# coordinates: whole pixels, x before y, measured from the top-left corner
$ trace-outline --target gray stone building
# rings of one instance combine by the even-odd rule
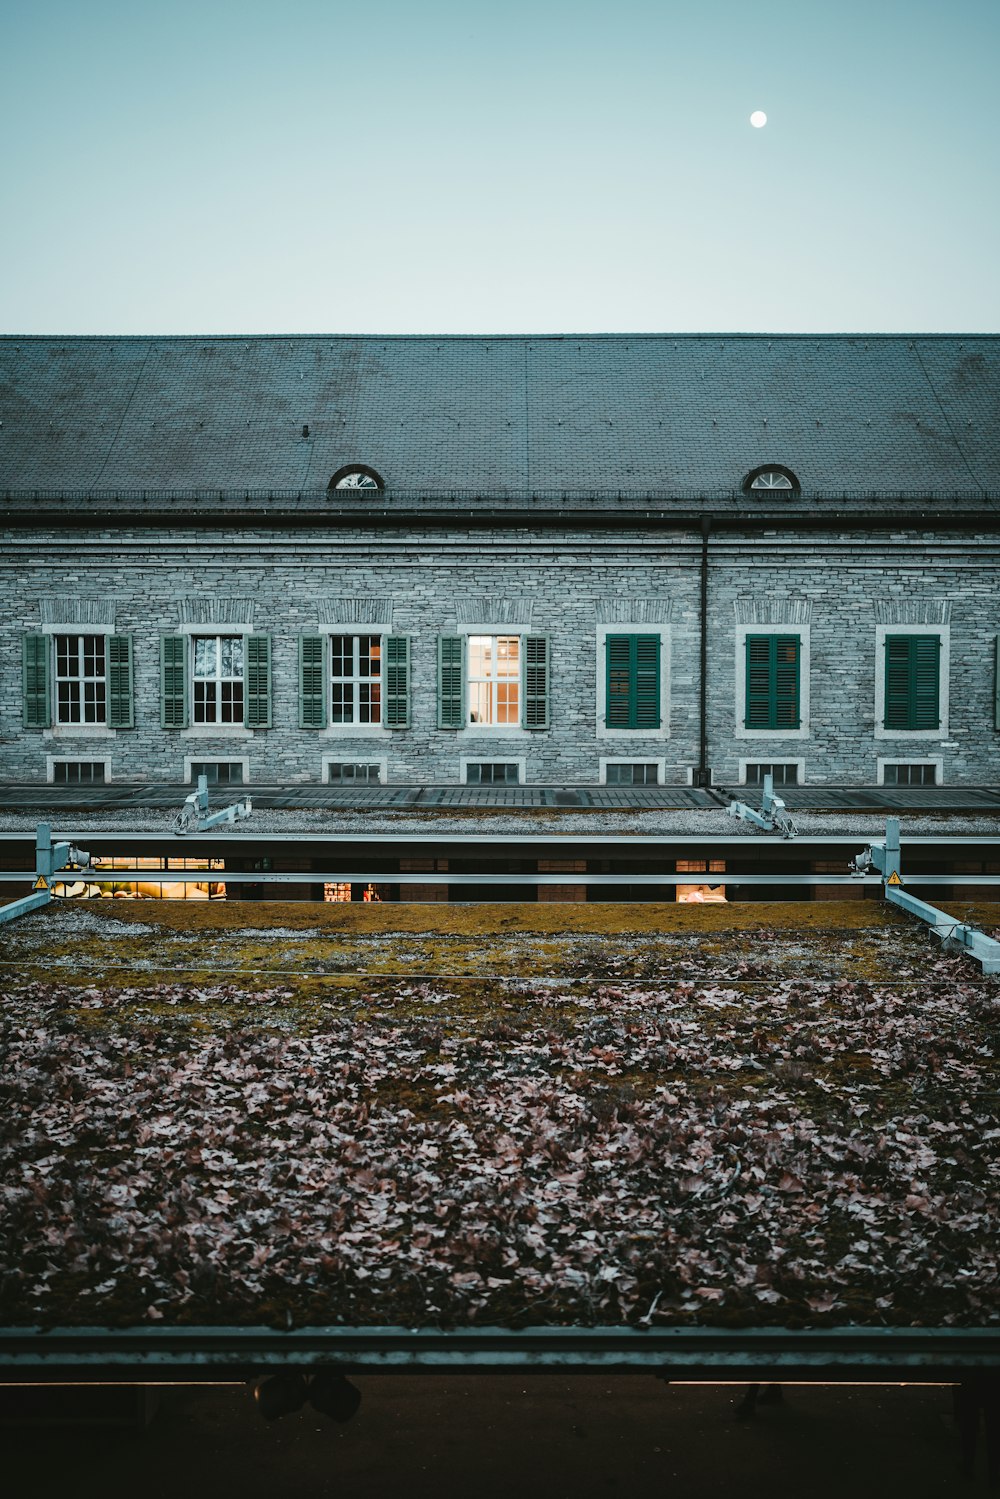
[[[207,766],[220,778],[270,784],[376,781],[408,784],[743,784],[774,766],[779,782],[982,784],[996,779],[1000,430],[1000,337],[654,336],[562,337],[7,338],[0,341],[0,780],[178,781]]]

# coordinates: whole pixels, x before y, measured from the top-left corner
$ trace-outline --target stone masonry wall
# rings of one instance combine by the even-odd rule
[[[365,762],[386,760],[389,783],[459,784],[461,759],[524,760],[527,783],[598,783],[601,757],[661,761],[666,783],[685,783],[699,756],[699,539],[695,534],[634,529],[583,534],[461,532],[394,535],[191,532],[171,535],[57,532],[6,537],[0,589],[0,780],[44,781],[47,755],[110,759],[114,781],[180,781],[186,759],[248,759],[250,783],[320,782],[323,757]],[[737,784],[741,760],[801,760],[806,781],[872,785],[878,758],[941,759],[944,784],[979,784],[996,780],[998,735],[994,727],[994,649],[1000,622],[997,539],[926,534],[774,536],[727,534],[710,542],[708,664],[708,760],[718,784]],[[250,600],[253,631],[272,634],[274,727],[269,730],[160,728],[158,637],[191,619],[242,618]],[[21,637],[68,612],[82,632],[111,605],[115,631],[134,636],[136,726],[133,730],[25,729],[22,725]],[[296,637],[301,633],[350,632],[345,615],[362,620],[374,616],[411,637],[411,728],[404,730],[299,730]],[[493,624],[497,633],[547,633],[552,643],[550,729],[541,731],[436,728],[436,637]],[[950,642],[948,740],[938,731],[887,741],[876,736],[876,642],[878,624],[947,630]],[[602,737],[598,732],[599,631],[631,623],[669,634],[669,701],[665,732]],[[736,718],[740,630],[799,632],[808,641],[809,717],[803,736],[741,737]]]

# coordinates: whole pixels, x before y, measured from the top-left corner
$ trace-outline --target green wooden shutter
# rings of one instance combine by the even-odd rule
[[[107,638],[108,716],[108,727],[118,729],[134,728],[133,671],[133,645],[131,636],[112,635]]]
[[[746,682],[745,727],[757,729],[798,729],[800,721],[800,638],[796,636],[748,635],[746,639]]]
[[[932,730],[939,727],[940,639],[938,635],[900,635],[886,637],[884,726],[889,729]]]
[[[550,658],[548,636],[528,635],[523,640],[524,662],[524,680],[522,726],[526,729],[545,729],[549,727],[549,706]]]
[[[940,665],[940,637],[936,635],[911,637],[913,644],[911,656],[912,664],[913,729],[936,730],[940,726],[939,705]]]
[[[186,636],[174,635],[162,635],[160,642],[161,726],[167,728],[183,728],[187,726],[188,717],[187,668],[188,641]]]
[[[409,637],[401,635],[390,635],[385,638],[385,672],[384,723],[387,728],[400,729],[409,727]]]
[[[634,727],[641,729],[655,729],[660,727],[660,649],[661,643],[659,635],[641,635],[633,637],[634,655],[634,702],[635,706]]]
[[[51,699],[49,687],[49,638],[41,634],[24,634],[22,644],[23,722],[26,728],[45,728],[51,725]]]
[[[624,635],[609,635],[606,639],[606,657],[607,679],[605,722],[608,728],[627,728],[631,726],[632,697],[631,652],[630,646],[632,637]]]
[[[995,639],[994,701],[994,727],[1000,731],[1000,634]]]
[[[754,635],[746,637],[746,693],[745,726],[749,728],[772,728],[771,717],[771,637]]]
[[[298,646],[299,680],[299,727],[321,729],[326,727],[325,637],[318,635],[304,635],[299,637]]]
[[[800,639],[796,636],[776,636],[774,640],[774,656],[773,693],[774,703],[773,726],[779,729],[798,729],[800,722],[799,698],[800,694]]]
[[[461,729],[465,721],[464,684],[464,641],[462,636],[439,636],[438,641],[438,728]]]
[[[660,727],[660,635],[608,635],[606,639],[606,708],[605,719],[607,727],[625,729],[654,729]]]
[[[255,729],[271,728],[272,722],[271,661],[271,637],[262,633],[245,636],[245,674],[244,719],[245,727]]]

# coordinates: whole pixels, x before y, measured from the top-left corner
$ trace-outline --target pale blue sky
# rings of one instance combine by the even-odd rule
[[[0,133],[5,153],[0,182],[0,330],[27,333],[175,332],[1000,331],[1000,0],[409,0],[0,0]],[[768,112],[763,131],[748,125],[752,109]]]

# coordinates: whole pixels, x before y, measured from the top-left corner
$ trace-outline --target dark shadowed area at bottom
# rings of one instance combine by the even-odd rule
[[[668,1386],[650,1376],[356,1376],[363,1398],[359,1413],[346,1425],[337,1425],[308,1406],[268,1424],[261,1419],[246,1386],[162,1388],[146,1403],[153,1416],[146,1428],[21,1422],[4,1431],[6,1491],[17,1499],[73,1493],[74,1499],[237,1495],[242,1499],[281,1495],[363,1495],[367,1499],[444,1499],[476,1493],[478,1499],[583,1499],[589,1495],[700,1496],[781,1499],[786,1496],[920,1499],[987,1491],[982,1436],[972,1483],[960,1479],[958,1438],[952,1416],[952,1390],[942,1386],[785,1386],[783,1402],[761,1406],[752,1420],[736,1420],[736,1409],[746,1385]]]

